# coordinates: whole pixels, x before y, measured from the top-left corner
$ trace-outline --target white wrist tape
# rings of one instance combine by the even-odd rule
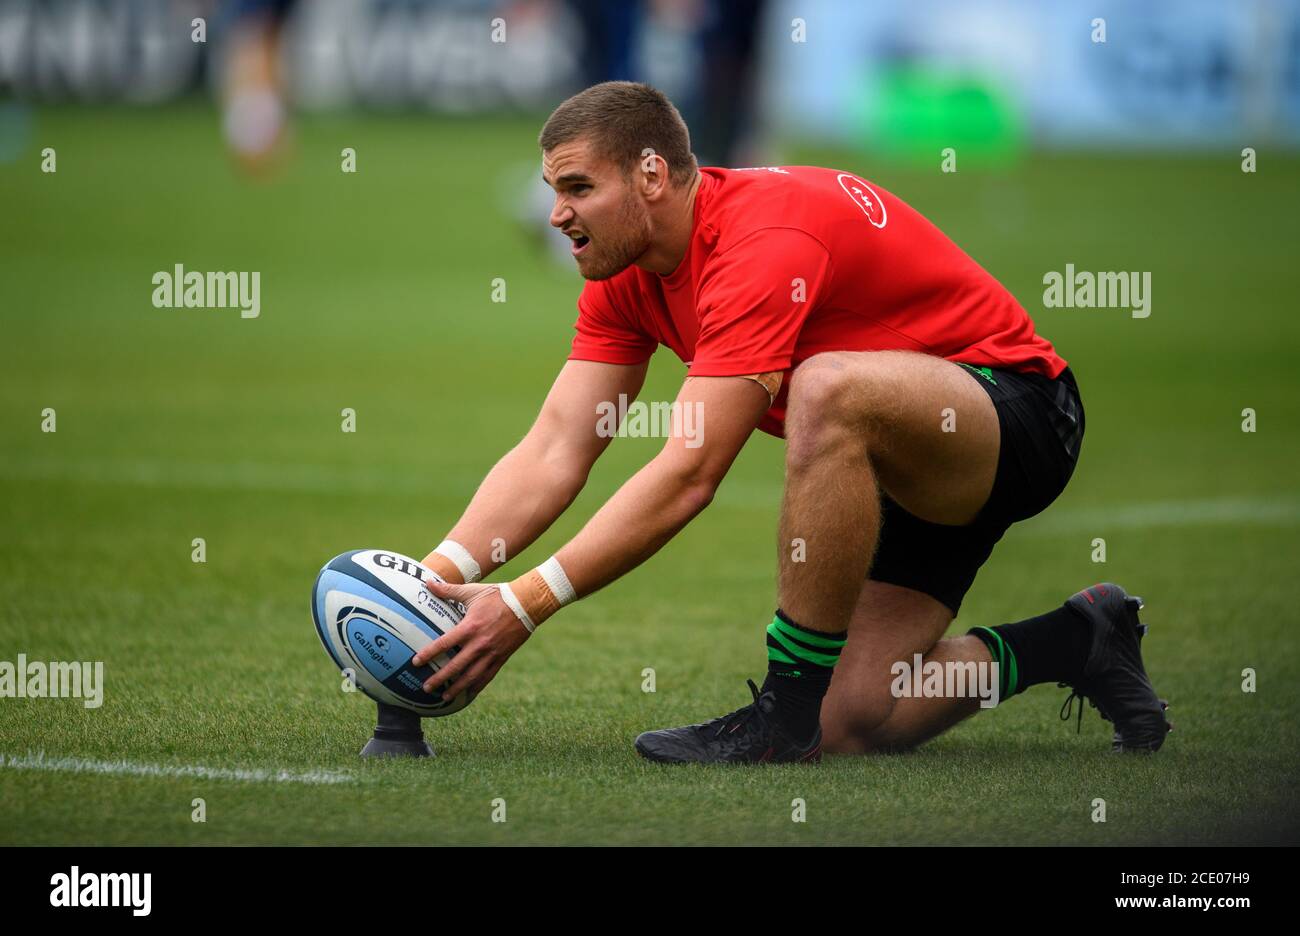
[[[561,607],[571,603],[576,599],[576,593],[565,572],[554,555],[536,569],[540,573]]]
[[[515,614],[530,634],[535,631],[536,626],[508,584],[502,583],[496,586],[503,600]]]
[[[433,551],[442,555],[454,563],[459,570],[466,584],[478,582],[481,578],[482,574],[480,566],[466,548],[454,541],[448,539],[439,544]]]

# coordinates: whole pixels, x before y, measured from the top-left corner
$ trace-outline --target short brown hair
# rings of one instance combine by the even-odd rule
[[[626,81],[609,81],[592,86],[567,99],[554,110],[540,132],[538,142],[544,152],[579,138],[588,138],[598,154],[618,164],[626,176],[642,157],[648,147],[667,161],[672,182],[679,185],[690,182],[698,169],[690,146],[689,131],[679,112],[663,93],[646,84]]]

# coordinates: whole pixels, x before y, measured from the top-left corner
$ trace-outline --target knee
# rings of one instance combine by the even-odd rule
[[[833,726],[829,729],[823,722],[823,752],[829,754],[867,755],[872,754],[901,754],[913,749],[917,746],[915,742],[898,738],[885,730],[883,724],[870,727]]]
[[[837,411],[849,393],[853,372],[858,369],[853,358],[864,356],[841,352],[823,352],[812,356],[803,362],[793,371],[788,395],[788,409],[792,411],[809,410],[820,412]]]
[[[788,467],[796,471],[820,461],[831,449],[840,446],[861,446],[864,442],[862,431],[863,396],[867,390],[861,379],[862,364],[843,352],[826,352],[812,356],[796,368],[791,377],[785,422]]]
[[[880,750],[881,728],[887,722],[893,707],[893,698],[887,696],[877,699],[858,697],[851,705],[839,704],[823,704],[821,723],[823,737],[823,749],[826,753],[845,754],[866,754]]]
[[[822,728],[823,734],[822,749],[825,754],[855,754],[859,755],[870,753],[870,732],[854,730],[848,726],[827,723],[823,720]]]

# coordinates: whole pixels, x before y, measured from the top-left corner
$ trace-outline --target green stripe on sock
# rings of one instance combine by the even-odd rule
[[[822,653],[799,646],[779,630],[769,626],[768,634],[800,662],[809,662],[824,667],[830,668],[835,666],[839,658],[839,653]]]
[[[990,654],[998,665],[1001,698],[1008,698],[1015,694],[1018,688],[1018,669],[1015,654],[998,633],[994,629],[982,626],[978,626],[970,629],[967,633],[978,637],[988,647]]]
[[[769,645],[767,649],[769,662],[775,661],[792,665],[797,665],[797,661],[786,654],[779,649]]]
[[[792,627],[784,622],[779,616],[775,616],[768,629],[770,633],[774,628],[794,639],[816,646],[837,651],[841,650],[846,643],[846,638],[836,638],[818,633]]]

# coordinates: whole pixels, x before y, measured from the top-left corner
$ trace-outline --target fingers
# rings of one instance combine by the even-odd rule
[[[456,600],[467,607],[485,595],[497,592],[495,586],[479,584],[456,585],[429,580],[424,582],[425,587],[436,597]],[[467,642],[472,632],[466,628],[466,619],[458,625],[420,650],[413,656],[412,661],[417,666],[424,665],[439,655]]]
[[[433,693],[438,686],[459,675],[470,664],[470,656],[463,649],[454,660],[446,666],[439,669],[423,684],[424,692]]]
[[[486,604],[470,613],[456,626],[415,653],[411,661],[418,666],[426,665],[445,652],[455,651],[455,656],[425,681],[422,688],[427,693],[433,693],[444,685],[443,698],[451,701],[467,689],[478,690],[492,678],[513,650],[527,637],[527,633],[514,634],[524,629],[515,615],[502,603],[498,609]],[[480,584],[462,585],[425,581],[425,586],[434,596],[460,602],[467,606],[489,595],[499,595],[497,586]],[[502,633],[503,621],[508,622],[508,633]]]
[[[478,685],[486,671],[490,668],[494,671],[501,665],[495,661],[495,655],[483,644],[462,649],[455,659],[445,667],[440,669],[423,684],[424,691],[431,694],[436,691],[436,686],[449,684],[449,688],[444,688],[442,695],[445,700],[455,699],[465,688]]]
[[[450,599],[467,605],[487,590],[492,590],[494,586],[487,586],[480,584],[455,584],[435,581],[431,579],[424,582],[425,587],[433,594],[440,598]]]
[[[462,691],[472,687],[476,687],[491,665],[491,661],[486,658],[482,658],[448,689],[443,692],[443,699],[449,701],[458,697]]]
[[[443,635],[416,652],[412,659],[412,663],[417,666],[424,665],[455,645],[450,636],[454,631]]]

